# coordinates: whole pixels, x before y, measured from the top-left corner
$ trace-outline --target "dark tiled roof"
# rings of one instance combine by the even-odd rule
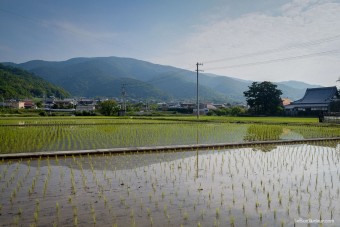
[[[318,104],[326,103],[330,103],[332,99],[337,93],[337,89],[334,85],[333,87],[312,88],[309,88],[307,89],[303,98],[292,103],[293,104],[315,104],[320,103]]]

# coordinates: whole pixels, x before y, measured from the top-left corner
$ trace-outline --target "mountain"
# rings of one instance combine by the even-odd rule
[[[70,92],[73,96],[81,96],[92,97],[96,96],[121,97],[122,86],[124,85],[129,98],[141,99],[152,98],[158,100],[196,100],[196,72],[173,67],[155,64],[148,62],[130,58],[108,57],[96,57],[94,58],[75,58],[64,61],[57,62],[36,60],[20,64],[4,63],[8,65],[13,65],[25,69],[38,75],[52,83],[62,87]],[[244,102],[245,100],[243,93],[251,85],[252,81],[243,80],[231,77],[199,73],[199,91],[200,99],[204,101],[223,102]],[[311,85],[296,81],[289,81],[277,83],[279,89],[283,90],[283,97],[287,97],[293,100],[301,98],[305,91],[305,87],[311,87]]]
[[[288,98],[294,101],[295,100],[301,99],[304,95],[307,88],[317,88],[322,86],[317,85],[313,85],[305,83],[304,82],[291,80],[291,81],[276,82],[275,84],[279,86],[277,87],[282,90],[283,94],[282,97],[284,98]]]
[[[0,94],[4,99],[17,98],[24,98],[43,97],[43,95],[60,97],[64,98],[70,96],[70,93],[69,93],[63,89],[52,84],[39,77],[19,68],[15,68],[10,66],[5,66],[0,63]]]
[[[36,60],[20,64],[7,63],[27,70],[41,76],[45,79],[70,91],[72,95],[91,97],[96,96],[121,97],[121,85],[125,84],[128,97],[137,99],[150,98],[161,100],[180,99],[186,99],[188,100],[196,98],[196,84],[187,81],[185,77],[191,77],[195,78],[196,73],[168,66],[163,66],[129,58],[107,57],[99,57],[97,58],[76,58],[60,62],[51,62]],[[205,86],[200,86],[200,95],[207,100],[223,101],[227,99],[225,96]]]
[[[278,82],[277,84],[281,85],[285,85],[290,87],[298,89],[302,89],[306,90],[308,88],[317,88],[322,86],[317,85],[313,85],[309,84],[299,81],[289,80],[291,81],[286,81]]]

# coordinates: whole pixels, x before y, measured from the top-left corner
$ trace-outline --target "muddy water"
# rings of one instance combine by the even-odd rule
[[[292,226],[294,222],[308,219],[319,220],[334,220],[326,226],[340,226],[340,199],[339,194],[340,182],[339,147],[328,147],[313,145],[286,145],[275,147],[245,148],[222,150],[147,153],[97,156],[63,157],[44,159],[13,161],[2,162],[0,166],[0,222],[2,226],[20,225],[25,226],[31,225],[42,226],[50,225],[65,226],[87,226],[91,225],[104,226],[188,226],[264,226]]]

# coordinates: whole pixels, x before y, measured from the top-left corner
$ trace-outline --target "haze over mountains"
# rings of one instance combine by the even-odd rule
[[[144,61],[129,58],[111,57],[96,57],[94,58],[75,58],[64,61],[55,62],[38,60],[31,61],[24,63],[18,64],[6,62],[2,64],[18,67],[29,71],[56,85],[61,87],[70,92],[73,96],[96,97],[100,96],[111,97],[121,97],[121,85],[125,85],[128,98],[139,99],[152,99],[168,101],[171,100],[195,100],[196,96],[196,72],[173,67],[155,64]],[[223,102],[244,102],[243,91],[247,90],[252,81],[248,81],[230,77],[218,75],[199,73],[199,88],[200,98],[202,101]],[[288,81],[276,83],[283,93],[282,97],[287,97],[293,100],[301,99],[306,88],[319,87],[319,86],[297,81]]]

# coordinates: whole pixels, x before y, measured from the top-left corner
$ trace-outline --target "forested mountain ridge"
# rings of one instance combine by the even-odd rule
[[[69,97],[70,93],[63,89],[27,71],[19,68],[9,66],[5,66],[0,63],[0,96],[5,99],[18,98],[24,98],[43,97],[44,95],[49,96],[55,96],[59,98]]]
[[[28,70],[50,82],[64,88],[74,96],[80,96],[93,97],[97,96],[116,97],[121,97],[122,88],[124,85],[128,98],[140,99],[173,100],[190,100],[194,101],[196,98],[196,75],[194,64],[192,71],[164,65],[155,64],[148,62],[130,58],[112,57],[95,57],[93,58],[74,58],[64,61],[57,62],[37,60],[27,62],[19,64],[9,63],[4,64],[13,65]],[[244,93],[253,82],[232,77],[201,73],[199,75],[199,90],[200,100],[204,101],[221,102],[245,102]],[[302,98],[306,87],[316,87],[299,81],[289,81],[276,83],[283,93],[282,97],[289,98],[295,100]]]

